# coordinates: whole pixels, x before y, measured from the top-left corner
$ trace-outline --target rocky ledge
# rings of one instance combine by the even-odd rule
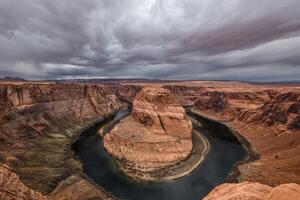
[[[288,184],[283,184],[273,188],[269,186],[254,182],[244,182],[237,184],[223,184],[217,187],[206,196],[203,200],[233,200],[237,199],[248,200],[293,200],[300,199],[300,185],[292,183]]]
[[[133,110],[131,115],[121,120],[112,130],[112,131],[104,136],[104,145],[106,149],[119,163],[122,170],[128,175],[135,179],[151,181],[160,180],[166,180],[180,177],[174,175],[167,178],[157,171],[163,171],[167,167],[173,166],[188,158],[193,149],[192,134],[192,125],[191,121],[187,116],[183,107],[181,107],[178,100],[171,94],[169,90],[158,87],[146,87],[137,95],[133,103]]]

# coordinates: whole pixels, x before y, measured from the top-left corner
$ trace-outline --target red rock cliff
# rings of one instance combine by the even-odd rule
[[[258,85],[241,83],[219,82],[195,82],[193,83],[186,83],[186,87],[179,85],[172,85],[173,91],[177,93],[181,99],[191,98],[191,94],[195,98],[193,110],[199,114],[224,123],[243,136],[251,145],[253,150],[257,152],[260,156],[257,160],[238,165],[238,181],[249,181],[258,182],[269,185],[276,186],[280,184],[293,182],[300,183],[300,176],[299,172],[300,160],[300,113],[299,115],[300,90],[300,86]],[[194,92],[197,86],[201,88],[201,92]]]
[[[1,143],[0,148],[0,162],[10,167],[13,171],[17,173],[23,183],[32,189],[40,191],[45,194],[51,192],[59,182],[73,173],[80,170],[80,164],[73,157],[71,150],[71,145],[74,139],[79,136],[82,130],[96,121],[104,117],[112,114],[126,105],[119,101],[115,94],[112,93],[110,89],[104,86],[96,85],[70,84],[33,84],[28,83],[20,84],[0,85],[0,139]]]

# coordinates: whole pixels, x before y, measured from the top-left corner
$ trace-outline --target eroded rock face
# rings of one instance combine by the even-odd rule
[[[179,100],[181,105],[184,106],[192,106],[194,103],[198,98],[200,96],[205,93],[205,89],[203,87],[199,86],[189,86],[182,84],[178,84],[174,85],[164,85],[163,87],[166,89],[170,90]]]
[[[132,103],[136,95],[140,92],[143,87],[138,85],[105,85],[106,89],[110,91],[108,92],[113,95],[115,95],[120,99],[124,101]]]
[[[233,200],[237,199],[250,200],[293,200],[300,199],[300,185],[296,184],[284,184],[273,188],[269,186],[258,183],[246,182],[236,184],[223,184],[217,187],[206,196],[203,200]]]
[[[293,117],[294,119],[300,111],[299,103],[300,101],[300,93],[298,92],[287,92],[289,93],[284,93],[280,94],[272,99],[271,101],[267,102],[261,107],[260,108],[261,114],[257,116],[256,120],[265,123],[270,126],[272,125],[281,124],[285,124],[289,122],[287,121],[292,121]]]
[[[8,166],[2,165],[0,165],[0,199],[7,200],[47,200],[48,198],[40,193],[40,192],[35,191],[27,187],[20,181],[19,177],[8,168]]]
[[[288,128],[292,130],[295,129],[300,129],[300,113],[292,120],[291,121],[288,125]]]
[[[104,118],[111,115],[126,105],[118,100],[117,96],[110,89],[105,86],[97,85],[71,84],[41,84],[22,83],[18,84],[0,84],[0,163],[5,164],[11,168],[17,174],[19,178],[27,187],[40,192],[46,194],[54,190],[58,183],[73,174],[81,170],[81,166],[79,161],[75,160],[72,153],[71,146],[73,142],[81,133],[83,129]],[[10,179],[4,179],[10,186],[8,187],[13,187],[14,183],[8,181]]]
[[[171,94],[169,90],[153,87],[155,88],[144,88],[136,97],[133,103],[133,110],[131,115],[121,120],[119,124],[115,126],[113,130],[104,137],[104,145],[108,152],[120,161],[124,168],[131,168],[143,172],[148,172],[160,168],[174,164],[186,158],[190,153],[192,149],[192,143],[191,136],[192,126],[191,122],[187,117],[184,109],[180,105],[177,99]]]
[[[0,164],[0,199],[3,200],[68,200],[101,199],[115,199],[112,195],[102,189],[98,187],[79,175],[73,175],[69,177],[65,180],[61,182],[57,188],[51,193],[47,195],[43,195],[43,194],[26,186],[20,179],[19,176],[10,169],[9,166]]]
[[[257,182],[273,186],[291,182],[299,183],[300,177],[299,173],[300,159],[299,153],[300,151],[300,123],[299,110],[300,94],[299,87],[263,86],[236,84],[229,86],[218,86],[211,84],[206,87],[202,87],[205,92],[202,93],[194,104],[193,110],[204,116],[224,123],[243,136],[251,145],[252,152],[255,152],[249,162],[237,166],[238,175],[235,180]],[[223,93],[222,98],[211,98],[215,92]],[[223,102],[227,102],[224,107],[219,105],[224,105]],[[219,99],[218,101],[214,101],[214,99]],[[216,104],[212,102],[220,102]]]
[[[300,103],[300,89],[299,85],[261,85],[231,82],[194,81],[194,82],[177,83],[163,86],[169,89],[181,99],[182,105],[194,105],[193,110],[204,116],[224,123],[243,136],[251,145],[255,153],[250,162],[238,166],[238,179],[235,181],[247,181],[258,182],[273,186],[291,182],[300,183],[300,176],[299,172],[300,160],[300,117],[299,113]],[[223,95],[214,95],[218,93]],[[253,161],[254,158],[258,160]]]
[[[218,92],[213,92],[209,95],[211,96],[207,99],[203,98],[198,98],[198,100],[194,103],[194,107],[197,109],[202,110],[213,110],[217,112],[224,110],[228,105],[228,101],[224,93]]]

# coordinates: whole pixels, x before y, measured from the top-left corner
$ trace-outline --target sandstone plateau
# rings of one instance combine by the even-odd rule
[[[121,165],[125,172],[134,171],[138,174],[143,174],[145,179],[145,172],[150,172],[164,167],[176,164],[187,157],[191,152],[193,144],[192,143],[192,123],[188,118],[183,108],[175,96],[171,94],[169,90],[158,87],[154,87],[150,88],[146,87],[138,94],[133,102],[133,107],[132,114],[124,119],[121,120],[110,133],[106,134],[104,138],[104,145],[108,152],[118,160],[120,161]]]

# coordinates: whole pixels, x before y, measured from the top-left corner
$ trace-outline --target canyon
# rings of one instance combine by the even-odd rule
[[[1,143],[0,150],[0,162],[6,166],[3,173],[3,180],[11,180],[5,176],[8,169],[19,177],[15,182],[24,184],[28,187],[43,194],[48,194],[55,190],[55,196],[59,195],[57,191],[81,193],[81,190],[68,189],[71,181],[73,186],[85,188],[85,194],[89,194],[88,190],[97,191],[97,188],[91,184],[86,180],[81,172],[81,163],[73,157],[71,150],[71,145],[80,134],[85,129],[97,122],[111,115],[123,107],[128,105],[119,99],[116,93],[120,96],[127,91],[126,87],[117,88],[119,92],[115,92],[115,87],[105,87],[94,85],[73,84],[33,83],[17,83],[15,84],[4,84],[0,86],[1,111],[0,118],[0,139]],[[2,199],[10,198],[12,191],[4,189],[5,192],[0,195]],[[79,200],[81,195],[74,194]],[[63,184],[68,182],[67,187]],[[6,183],[2,186],[6,188]]]
[[[227,199],[232,199],[234,195],[249,194],[248,187],[253,194],[248,199],[276,199],[277,194],[299,197],[300,159],[300,87],[296,85],[254,84],[230,82],[196,81],[156,83],[128,83],[109,85],[94,84],[39,82],[5,82],[0,85],[0,199],[114,199],[115,197],[107,191],[93,183],[84,173],[80,161],[75,158],[71,146],[85,129],[111,116],[122,108],[129,107],[133,104],[133,111],[128,117],[124,118],[108,133],[104,137],[104,144],[107,151],[119,160],[125,160],[131,168],[141,172],[151,171],[175,164],[188,157],[193,148],[192,139],[192,125],[181,106],[190,107],[191,111],[210,120],[221,123],[230,128],[244,144],[251,148],[251,154],[236,165],[228,177],[228,182],[236,182],[230,186],[226,183],[217,187],[206,199],[219,199],[226,193],[233,191]]]

